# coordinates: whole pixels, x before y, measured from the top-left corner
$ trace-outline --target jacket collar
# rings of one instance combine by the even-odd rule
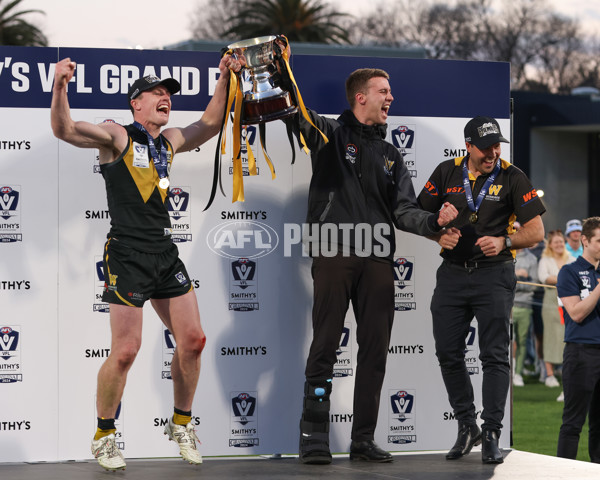
[[[387,135],[387,124],[366,125],[359,122],[351,110],[345,110],[339,118],[339,121],[343,124],[348,126],[354,130],[359,132],[364,138],[378,138],[385,139]]]

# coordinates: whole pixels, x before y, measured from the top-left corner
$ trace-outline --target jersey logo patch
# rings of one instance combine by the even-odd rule
[[[501,185],[490,185],[489,189],[488,190],[489,194],[495,196],[499,195],[499,193],[503,186]]]
[[[383,156],[384,162],[384,166],[383,166],[385,173],[389,176],[393,175],[392,174],[391,170],[395,162],[390,160],[386,155]]]
[[[430,196],[438,196],[439,194],[437,187],[430,181],[429,181],[425,184],[424,189]]]
[[[358,152],[358,148],[354,145],[353,144],[349,144],[347,145],[346,146],[346,151],[345,158],[353,164],[356,162],[356,157]]]
[[[139,168],[149,168],[148,146],[140,144],[136,142],[133,142],[133,157],[132,166]]]

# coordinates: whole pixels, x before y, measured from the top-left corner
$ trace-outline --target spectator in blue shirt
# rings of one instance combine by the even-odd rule
[[[576,459],[580,433],[586,418],[589,413],[589,454],[592,462],[600,464],[600,272],[598,268],[600,260],[600,217],[592,217],[583,222],[581,239],[583,246],[583,253],[575,262],[563,266],[558,275],[557,290],[565,311],[565,343],[563,367],[564,406],[562,424],[559,435],[557,453],[558,457]]]
[[[572,219],[567,222],[566,227],[565,233],[566,239],[566,248],[570,255],[575,258],[583,254],[583,246],[581,240],[581,235],[582,225],[580,220],[576,219]]]

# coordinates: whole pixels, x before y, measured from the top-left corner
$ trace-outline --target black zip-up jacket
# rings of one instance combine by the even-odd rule
[[[307,218],[307,224],[331,224],[335,225],[350,224],[355,227],[346,238],[338,233],[338,244],[349,248],[351,253],[367,256],[356,250],[356,226],[362,224],[361,231],[371,228],[373,245],[390,246],[369,255],[392,260],[395,250],[395,234],[393,226],[401,230],[424,236],[433,235],[441,229],[437,223],[438,213],[430,213],[419,208],[410,176],[400,153],[394,146],[385,141],[387,125],[365,125],[360,123],[351,111],[347,110],[336,120],[320,116],[315,112],[309,110],[310,119],[329,139],[327,145],[319,132],[315,130],[303,116],[299,115],[300,128],[311,152],[313,173],[310,185]],[[321,245],[331,243],[320,236]]]

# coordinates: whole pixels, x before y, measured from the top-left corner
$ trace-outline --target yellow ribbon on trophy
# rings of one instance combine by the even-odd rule
[[[282,57],[286,67],[288,74],[296,95],[298,106],[302,114],[312,127],[314,127],[321,135],[325,143],[328,143],[328,139],[324,133],[313,123],[306,108],[289,64],[289,60],[288,49],[284,48],[282,51]],[[307,146],[304,137],[300,131],[298,137],[301,147],[307,155],[311,153]],[[277,39],[283,39],[287,47],[288,43],[288,38],[281,34]]]

